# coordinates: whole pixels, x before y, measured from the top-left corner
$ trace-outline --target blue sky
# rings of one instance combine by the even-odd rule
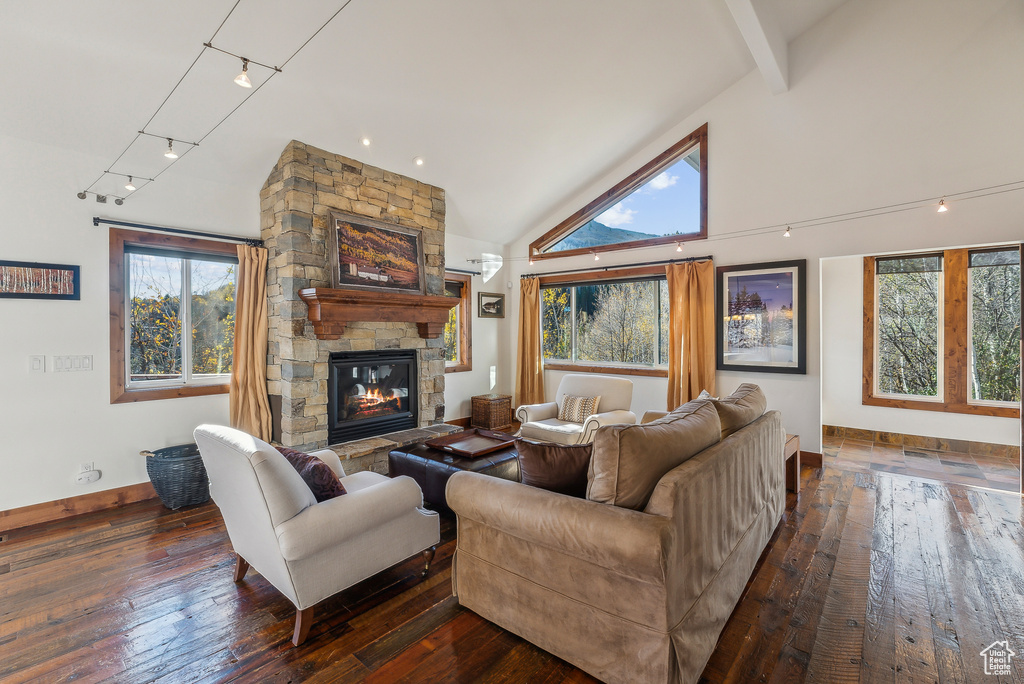
[[[664,235],[677,232],[694,233],[699,230],[699,173],[688,163],[684,157],[649,181],[634,193],[614,205],[596,218],[598,222],[611,227],[657,235]]]

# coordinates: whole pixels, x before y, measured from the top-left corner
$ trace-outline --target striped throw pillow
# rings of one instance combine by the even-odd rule
[[[564,421],[581,423],[588,417],[597,412],[600,396],[593,397],[573,396],[566,395],[563,398],[561,407],[559,413],[558,419]]]

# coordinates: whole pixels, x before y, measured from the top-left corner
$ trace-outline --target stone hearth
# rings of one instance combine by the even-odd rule
[[[441,339],[424,339],[413,322],[356,321],[347,324],[339,340],[317,340],[307,316],[307,307],[297,294],[301,288],[330,288],[327,233],[330,211],[349,213],[419,230],[422,234],[427,295],[444,295],[444,256],[445,190],[292,140],[285,149],[261,191],[261,236],[268,250],[268,298],[269,306],[268,391],[274,411],[279,411],[279,421],[275,421],[275,440],[286,446],[308,450],[328,446],[327,397],[328,360],[331,352],[397,349],[416,349],[419,372],[418,424],[421,428],[442,422],[444,411],[444,365]],[[347,470],[386,470],[386,459],[365,453],[345,465]],[[345,458],[353,449],[335,448]]]

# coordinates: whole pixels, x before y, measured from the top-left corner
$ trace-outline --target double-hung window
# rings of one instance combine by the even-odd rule
[[[863,403],[870,405],[1013,417],[1020,415],[1020,345],[1021,323],[1020,254],[1017,246],[995,248],[947,250],[935,253],[865,258],[864,283],[865,303]]]
[[[557,278],[541,278],[542,349],[546,368],[600,372],[610,370],[627,374],[667,375],[669,324],[669,306],[667,282],[664,275],[649,273],[615,278],[613,273],[611,277],[603,275],[601,280],[584,280],[573,282],[557,282]]]
[[[232,367],[237,263],[235,246],[226,243],[118,230],[111,230],[111,399],[115,403],[227,392]]]

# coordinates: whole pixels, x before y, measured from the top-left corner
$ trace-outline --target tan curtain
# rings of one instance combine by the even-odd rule
[[[239,263],[237,276],[234,345],[229,407],[231,426],[267,441],[271,440],[271,415],[267,391],[268,307],[266,295],[267,249],[239,244],[237,251]]]
[[[705,389],[714,396],[715,388],[714,266],[711,260],[670,264],[666,268],[670,306],[669,376],[667,402],[668,410],[672,410],[694,398]]]
[[[538,277],[521,278],[521,292],[517,366],[518,372],[516,384],[516,405],[542,403],[544,399],[543,364],[540,304],[540,286]]]

